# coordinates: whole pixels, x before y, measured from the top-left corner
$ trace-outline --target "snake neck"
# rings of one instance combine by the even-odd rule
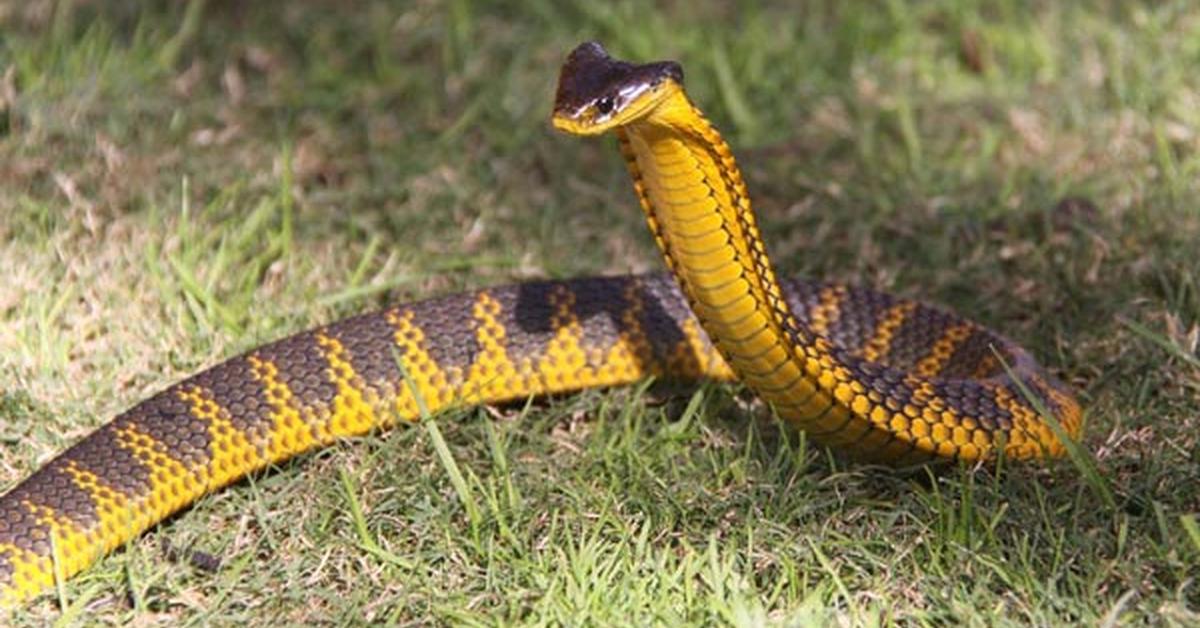
[[[795,300],[796,316],[789,308],[762,239],[742,176],[727,144],[684,93],[682,68],[675,62],[635,64],[611,58],[599,43],[587,42],[573,50],[561,69],[552,120],[556,128],[575,135],[595,135],[615,130],[651,230],[695,316],[733,373],[781,416],[824,445],[853,447],[859,457],[902,463],[919,462],[932,455],[973,459],[990,457],[1003,436],[1008,451],[1020,456],[1060,453],[1061,446],[1035,403],[1022,400],[1029,389],[1038,388],[1071,431],[1077,428],[1079,413],[1075,402],[1013,344],[968,321],[915,302],[829,285],[803,299]],[[996,366],[1012,363],[1002,374]]]
[[[770,391],[793,383],[797,372],[804,372],[799,361],[816,349],[819,341],[791,315],[760,235],[745,184],[730,149],[717,130],[679,89],[659,104],[651,114],[618,129],[620,145],[650,227],[670,267],[715,346],[749,385],[770,399]]]

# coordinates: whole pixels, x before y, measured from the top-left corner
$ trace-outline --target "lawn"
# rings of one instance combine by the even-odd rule
[[[693,98],[722,129],[744,167],[773,255],[782,271],[858,283],[946,305],[1019,341],[1077,390],[1087,409],[1083,460],[900,473],[850,462],[785,428],[734,386],[638,387],[446,413],[430,424],[375,434],[296,459],[209,497],[10,617],[9,622],[258,625],[315,623],[766,624],[1200,623],[1200,56],[1200,11],[1189,2],[955,2],[667,3],[655,10],[634,2],[287,2],[185,1],[157,3],[0,0],[0,484],[7,489],[107,419],[172,382],[274,338],[388,303],[526,279],[654,270],[661,267],[612,139],[586,141],[554,133],[547,122],[559,62],[579,40],[598,39],[624,58],[680,60]]]

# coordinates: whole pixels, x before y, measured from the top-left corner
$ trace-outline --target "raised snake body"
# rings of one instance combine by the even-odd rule
[[[189,378],[136,405],[54,459],[0,498],[0,604],[11,606],[42,592],[201,496],[275,462],[346,437],[452,407],[633,382],[647,377],[739,379],[788,420],[820,442],[850,450],[857,456],[903,464],[939,457],[973,459],[1058,455],[1064,448],[1056,434],[1074,437],[1080,428],[1080,409],[1066,388],[1044,372],[1023,349],[983,327],[928,305],[846,285],[795,280],[778,283],[757,228],[745,186],[728,146],[684,94],[680,66],[670,62],[636,65],[612,60],[598,44],[586,43],[572,52],[562,70],[553,119],[556,128],[581,135],[616,130],[648,222],[674,274],[525,283],[448,296],[364,314],[265,345]]]

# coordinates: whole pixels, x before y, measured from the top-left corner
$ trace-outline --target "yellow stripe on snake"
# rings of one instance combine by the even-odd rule
[[[344,437],[419,418],[422,412],[582,389],[625,384],[648,378],[739,380],[814,440],[874,460],[909,465],[940,457],[970,460],[1051,456],[1064,451],[1057,434],[1077,436],[1081,411],[1069,392],[1017,345],[974,323],[930,306],[861,288],[800,280],[778,281],[757,228],[745,185],[727,144],[685,95],[681,67],[671,61],[639,65],[612,60],[598,44],[584,43],[569,55],[560,75],[552,123],[568,133],[588,136],[614,130],[648,221],[672,274],[526,283],[437,298],[365,314],[268,344],[180,382],[123,413],[53,460],[0,498],[0,602],[11,607],[53,586],[200,497],[261,468]]]

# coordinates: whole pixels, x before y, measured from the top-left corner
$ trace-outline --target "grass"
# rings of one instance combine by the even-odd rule
[[[624,57],[682,60],[693,97],[718,122],[742,160],[775,256],[785,271],[863,283],[948,305],[1019,340],[1079,390],[1089,410],[1084,445],[1115,505],[1108,507],[1071,462],[902,474],[848,463],[783,429],[729,388],[599,390],[515,407],[471,409],[438,417],[437,425],[370,436],[301,458],[208,498],[9,619],[15,623],[251,624],[306,623],[649,623],[1194,624],[1200,620],[1200,261],[1200,13],[1187,2],[921,2],[673,5],[654,11],[635,3],[231,2],[191,0],[149,10],[118,2],[0,2],[0,373],[0,483],[8,487],[109,417],[169,383],[272,338],[386,303],[527,278],[636,271],[659,268],[612,141],[585,142],[552,134],[546,121],[558,62],[579,39],[598,38]]]

